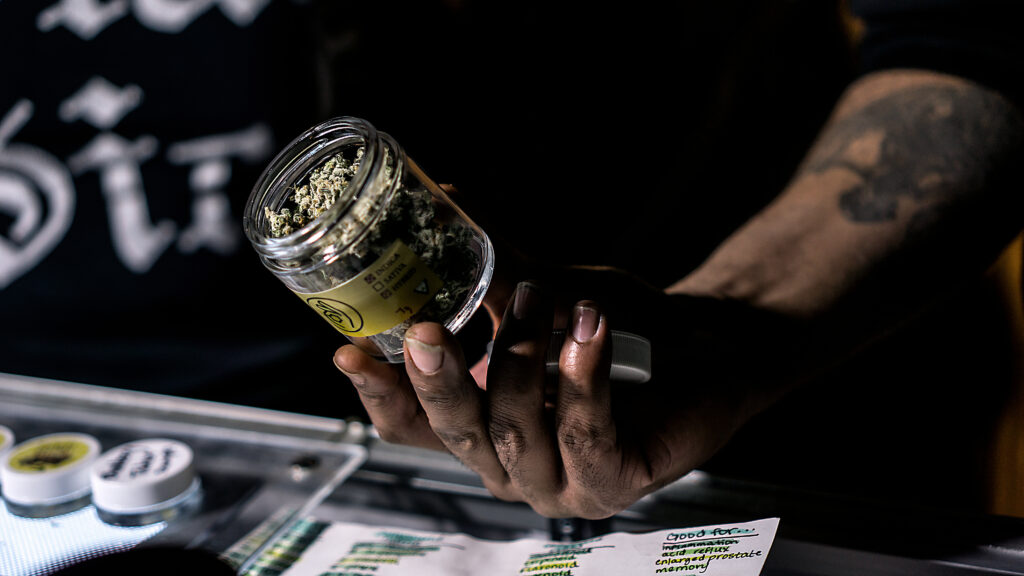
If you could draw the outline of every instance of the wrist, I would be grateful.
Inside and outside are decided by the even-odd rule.
[[[672,338],[681,354],[682,368],[687,380],[713,383],[715,401],[737,416],[737,427],[772,404],[820,370],[822,366],[818,361],[826,357],[823,351],[826,340],[818,336],[813,324],[805,319],[754,307],[747,302],[716,296],[700,296],[676,294],[670,297],[677,304],[680,334]],[[679,357],[674,355],[669,362],[679,362]]]

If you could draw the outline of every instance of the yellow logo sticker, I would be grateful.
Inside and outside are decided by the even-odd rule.
[[[21,472],[43,472],[68,466],[80,460],[89,453],[89,447],[86,443],[70,438],[50,438],[26,446],[8,456],[11,469]]]
[[[312,294],[295,292],[305,302],[339,331],[349,336],[364,337],[378,334],[402,323],[420,310],[443,287],[440,278],[424,264],[414,252],[399,240],[394,242],[378,259],[359,274],[340,285],[327,291]]]

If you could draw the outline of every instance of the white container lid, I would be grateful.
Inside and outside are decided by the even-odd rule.
[[[614,382],[625,383],[645,383],[651,379],[651,345],[649,340],[641,336],[628,332],[611,330],[612,354],[609,379]],[[558,374],[560,354],[566,335],[565,330],[553,330],[546,357],[546,370],[548,374],[553,376]],[[494,342],[487,342],[486,351],[489,358]]]
[[[76,499],[88,494],[90,487],[89,475],[91,466],[100,453],[100,442],[95,438],[86,434],[72,433],[56,433],[33,438],[14,446],[3,458],[0,470],[0,481],[4,498],[16,504],[30,506],[58,504]]]
[[[186,443],[171,439],[155,438],[126,443],[104,453],[92,467],[91,479],[94,503],[98,508],[115,513],[132,513],[141,512],[172,500],[189,490],[196,478],[193,451]]]
[[[3,457],[8,449],[12,446],[15,440],[15,435],[10,429],[4,426],[0,425],[0,457]]]
[[[612,354],[609,378],[613,382],[638,384],[648,382],[651,378],[651,345],[649,340],[636,334],[622,331],[611,330]],[[561,348],[566,336],[565,331],[556,330],[552,332],[551,341],[547,351],[546,368],[549,374],[557,375],[558,371]]]

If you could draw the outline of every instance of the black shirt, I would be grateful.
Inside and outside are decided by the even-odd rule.
[[[309,3],[258,1],[246,3],[160,3],[5,2],[0,7],[0,50],[5,55],[0,93],[0,306],[0,371],[223,399],[257,398],[264,384],[252,374],[299,355],[320,327],[300,314],[289,331],[282,326],[297,307],[258,262],[241,231],[241,212],[249,191],[264,165],[288,140],[319,119],[316,108],[314,33]]]

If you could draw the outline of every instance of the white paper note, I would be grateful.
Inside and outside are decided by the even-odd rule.
[[[777,517],[744,523],[673,529],[641,534],[615,533],[579,542],[569,543],[530,539],[503,542],[482,540],[463,534],[446,534],[336,522],[327,527],[282,576],[450,576],[487,574],[497,576],[567,576],[685,574],[700,574],[710,576],[742,576],[759,574],[773,542],[778,524]]]

